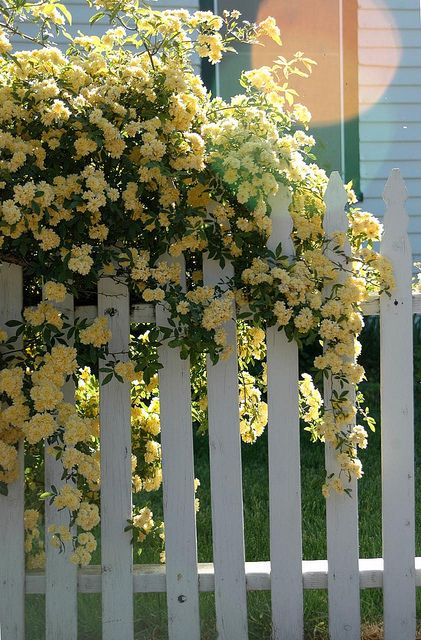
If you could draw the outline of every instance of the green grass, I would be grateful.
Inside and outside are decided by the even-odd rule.
[[[248,561],[269,560],[267,439],[264,435],[254,446],[243,445],[243,479],[246,557]],[[324,476],[324,448],[310,443],[307,433],[302,432],[301,462],[302,486],[303,546],[303,559],[320,559],[326,557],[325,503],[320,491]],[[365,475],[359,483],[359,510],[360,558],[381,556],[380,428],[370,436],[368,449],[362,453]],[[206,437],[195,437],[195,472],[201,483],[199,494],[201,507],[197,517],[199,562],[212,561],[212,548],[208,450]],[[137,594],[135,598],[135,640],[162,640],[167,638],[165,594]],[[327,592],[315,590],[305,592],[304,599],[306,638],[321,640],[327,638]],[[265,640],[270,638],[270,592],[257,592],[248,594],[250,640]],[[101,640],[101,600],[100,595],[79,595],[79,640]],[[27,596],[27,640],[44,640],[44,596]],[[378,625],[382,619],[382,592],[378,588],[361,591],[361,608],[363,624]],[[200,600],[203,640],[216,639],[214,600],[213,594],[200,594]],[[379,410],[379,384],[365,383],[365,395],[374,416],[378,420]],[[416,409],[416,478],[421,476],[421,421],[420,410]],[[417,482],[416,494],[416,522],[421,520],[421,483]],[[158,517],[162,512],[162,498],[156,494],[153,499],[153,510]],[[421,556],[421,529],[417,529],[416,554]],[[421,592],[417,589],[417,618],[421,620]],[[142,557],[142,562],[156,562],[156,557],[147,552]],[[419,383],[415,390],[416,408],[420,407]]]

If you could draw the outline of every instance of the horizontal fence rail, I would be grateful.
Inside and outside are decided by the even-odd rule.
[[[131,640],[134,636],[133,593],[167,593],[169,640],[200,640],[199,592],[214,592],[218,640],[248,640],[247,591],[272,591],[272,640],[301,640],[303,636],[303,589],[327,589],[329,598],[329,632],[331,640],[357,640],[360,636],[360,589],[383,588],[385,640],[415,640],[415,588],[421,586],[421,557],[415,557],[414,444],[412,377],[412,315],[421,313],[421,295],[411,294],[412,260],[408,243],[405,187],[398,171],[394,169],[385,189],[386,217],[381,253],[392,261],[397,285],[391,297],[372,298],[362,306],[364,316],[380,316],[381,340],[382,504],[383,558],[360,559],[358,543],[358,497],[354,484],[352,498],[334,495],[327,503],[327,560],[302,560],[300,464],[298,394],[298,347],[274,328],[267,330],[270,561],[245,562],[241,446],[239,428],[237,357],[207,364],[213,563],[198,563],[194,487],[194,469],[189,362],[180,358],[180,351],[163,344],[158,352],[164,368],[159,371],[164,511],[166,534],[166,565],[134,564],[129,531],[123,532],[132,508],[130,398],[130,386],[113,380],[100,392],[101,456],[101,564],[77,569],[48,545],[46,571],[24,571],[24,451],[20,448],[21,471],[18,480],[11,486],[8,498],[0,495],[0,640],[24,640],[24,594],[46,594],[46,640],[77,640],[77,593],[102,593],[102,636],[104,640]],[[145,304],[130,305],[127,285],[105,277],[98,284],[98,305],[78,306],[68,297],[65,303],[66,315],[93,320],[98,313],[109,316],[112,334],[111,351],[128,353],[131,323],[167,324],[169,318],[163,307]],[[9,319],[19,317],[22,307],[22,270],[15,265],[0,265],[0,329]],[[345,191],[338,173],[333,173],[326,192],[325,230],[328,235],[347,228]],[[273,232],[268,244],[273,250],[281,241],[285,254],[293,258],[288,193],[281,190],[272,203]],[[204,256],[204,281],[213,286],[232,273],[230,263],[222,270],[218,263]],[[229,346],[237,353],[235,315],[225,326]],[[57,479],[58,465],[46,456],[46,486]],[[335,470],[335,452],[326,446],[326,470]],[[74,402],[74,387],[68,382],[65,392],[67,402]],[[48,507],[46,522],[57,522],[57,514]],[[330,379],[326,381],[325,403],[329,398]]]
[[[166,592],[166,570],[164,565],[133,565],[133,593],[161,593]],[[302,587],[308,590],[326,589],[328,585],[328,565],[327,560],[302,561]],[[245,563],[246,587],[247,591],[271,591],[271,563],[267,561]],[[359,571],[360,589],[383,588],[383,558],[367,559],[359,559]],[[79,569],[78,574],[78,593],[101,593],[101,566],[93,565],[87,568]],[[198,584],[200,592],[215,592],[215,575],[213,563],[198,563]],[[46,572],[35,570],[26,573],[25,590],[27,594],[45,594]],[[421,587],[421,557],[415,557],[415,579],[416,587]]]
[[[132,323],[137,323],[154,324],[156,321],[156,313],[155,306],[148,303],[142,304],[134,304],[131,308],[130,318]],[[362,312],[365,317],[376,316],[380,316],[380,300],[378,296],[371,296],[367,301],[362,304]],[[93,320],[97,315],[97,307],[94,305],[75,306],[75,317],[80,318],[84,318]],[[415,315],[421,315],[421,293],[412,293],[412,313]]]

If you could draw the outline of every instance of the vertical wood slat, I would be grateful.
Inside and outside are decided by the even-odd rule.
[[[166,583],[168,614],[168,640],[200,640],[200,632],[197,551],[194,483],[193,441],[191,406],[190,371],[190,361],[180,359],[180,348],[173,348],[164,343],[159,349],[159,360],[163,366],[159,373],[160,411],[163,481],[166,566]],[[158,326],[168,326],[169,312],[161,305],[156,305],[156,322]],[[184,260],[180,260],[182,271],[182,283],[185,288],[185,275]]]
[[[333,640],[360,640],[360,596],[358,560],[359,556],[357,483],[355,479],[349,482],[344,478],[344,485],[352,491],[351,498],[346,494],[339,494],[333,491],[326,502],[327,530],[328,584],[329,620],[329,637]],[[347,196],[339,172],[333,172],[330,177],[325,196],[326,209],[324,227],[327,237],[338,231],[345,232],[348,227],[348,220],[344,208],[347,202]],[[339,468],[336,458],[337,452],[332,445],[326,443],[325,452],[326,474],[339,473]],[[332,390],[341,390],[336,381],[330,376],[325,382],[324,397],[325,407],[328,411],[331,407],[330,400]],[[345,266],[346,260],[334,254],[334,261]],[[342,282],[346,277],[345,272],[339,272],[337,282]],[[353,398],[354,390],[352,386],[346,386],[350,399]],[[344,253],[350,255],[349,243],[345,242]],[[332,254],[329,248],[326,253],[329,258]],[[330,286],[324,294],[330,295]]]
[[[0,495],[0,537],[1,543],[0,566],[0,636],[2,640],[24,640],[25,569],[24,536],[24,449],[22,442],[19,447],[18,457],[20,470],[18,479],[14,483],[10,484],[8,496]],[[14,264],[0,263],[0,328],[6,330],[10,334],[10,330],[4,324],[11,319],[20,319],[22,310],[23,289],[22,268]]]
[[[102,574],[102,640],[115,640],[119,638],[126,640],[133,640],[133,564],[131,538],[131,533],[123,531],[132,515],[131,460],[131,415],[130,384],[113,378],[106,386],[100,385],[100,435],[101,457],[101,552]],[[110,353],[117,353],[117,360],[126,360],[129,348],[130,323],[129,316],[129,293],[126,285],[112,278],[101,278],[98,284],[98,315],[107,317],[112,336],[109,345]],[[100,373],[100,380],[104,377]]]
[[[226,323],[227,344],[233,348],[229,358],[214,365],[207,359],[208,406],[213,546],[213,555],[215,574],[215,600],[218,636],[219,640],[245,640],[248,636],[243,513],[241,453],[239,422],[239,402],[238,377],[236,323],[234,319]],[[216,261],[204,257],[203,266],[205,286],[214,286],[226,278],[232,276],[232,265],[227,265],[223,270]]]
[[[412,295],[411,289],[412,271],[412,256],[407,230],[409,221],[404,204],[408,195],[399,170],[395,169],[391,174],[386,185],[383,196],[386,206],[381,253],[392,262],[396,286],[389,297],[383,293],[380,302],[381,369],[381,430],[382,476],[383,549],[384,563],[383,584],[385,640],[414,640],[416,632],[415,565],[414,445]]]
[[[270,521],[271,594],[272,608],[272,640],[303,640],[303,606],[300,459],[300,446],[298,392],[298,347],[295,341],[289,342],[284,331],[278,331],[278,326],[267,328],[268,424],[269,486]],[[272,233],[267,245],[273,252],[281,241],[283,255],[294,256],[294,250],[290,235],[292,230],[292,220],[288,210],[290,197],[285,187],[280,187],[278,194],[271,202]]]
[[[59,553],[57,549],[50,544],[51,536],[48,532],[48,528],[51,524],[68,526],[69,522],[67,510],[58,510],[46,500],[45,505],[45,520],[46,570],[46,640],[76,640],[77,636],[77,567],[68,560],[72,550],[71,545],[67,542],[65,553]],[[53,484],[59,489],[66,482],[61,479],[63,471],[62,462],[45,452],[45,486],[48,491]],[[74,301],[72,295],[67,295],[63,303],[54,305],[66,315],[70,323],[73,323],[74,315]],[[74,382],[70,378],[63,387],[64,401],[74,404],[75,398]]]

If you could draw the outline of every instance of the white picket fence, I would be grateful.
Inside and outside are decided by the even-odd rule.
[[[208,366],[208,395],[213,547],[213,564],[198,564],[193,482],[194,476],[189,363],[179,357],[178,350],[163,345],[159,355],[164,366],[159,375],[161,416],[166,544],[166,565],[134,565],[129,533],[123,531],[131,512],[131,451],[129,386],[112,380],[101,392],[100,405],[101,436],[101,565],[77,570],[47,542],[46,572],[25,571],[23,536],[24,485],[23,472],[6,497],[0,497],[0,623],[2,640],[24,640],[24,594],[46,594],[46,640],[75,640],[77,636],[77,593],[102,593],[102,640],[133,640],[133,593],[167,592],[169,640],[196,640],[200,639],[199,592],[215,592],[217,630],[219,640],[244,640],[248,637],[247,590],[271,590],[274,640],[303,640],[303,589],[328,589],[330,639],[335,640],[360,640],[360,589],[383,587],[385,640],[414,640],[416,631],[415,588],[421,584],[421,558],[415,558],[413,379],[412,313],[421,313],[421,300],[411,294],[412,258],[407,236],[406,191],[398,170],[393,170],[385,189],[385,229],[381,250],[394,264],[396,286],[392,296],[372,301],[365,306],[365,315],[381,315],[381,401],[383,558],[359,559],[357,489],[353,488],[353,498],[334,494],[327,502],[327,560],[302,561],[298,395],[298,353],[296,344],[288,342],[284,334],[271,327],[267,333],[269,426],[270,562],[245,562],[242,489],[242,472],[239,431],[237,357]],[[127,287],[105,278],[98,285],[98,313],[103,314],[113,307],[114,313],[109,318],[113,337],[110,350],[127,352],[130,322],[168,321],[163,308],[143,305],[130,309]],[[0,327],[9,319],[19,317],[22,309],[22,275],[20,267],[4,263],[0,270]],[[346,228],[345,195],[339,174],[332,174],[326,196],[327,211],[325,222],[327,233]],[[271,248],[282,241],[284,249],[292,253],[287,193],[282,191],[275,202]],[[223,271],[213,260],[205,259],[204,282],[210,286],[231,273],[229,264]],[[60,464],[47,457],[46,486],[60,483]],[[66,299],[67,312],[95,317],[97,308],[73,309],[73,300]],[[227,325],[228,340],[236,354],[235,321]],[[58,513],[46,503],[46,521],[58,523]],[[331,449],[326,449],[326,465],[329,470],[335,465]],[[75,390],[68,383],[65,399],[72,399]]]

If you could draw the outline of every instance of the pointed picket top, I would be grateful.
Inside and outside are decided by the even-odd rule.
[[[325,231],[328,236],[335,232],[346,232],[349,224],[347,216],[345,212],[345,207],[348,201],[348,196],[339,172],[335,171],[330,175],[324,198],[326,206],[326,210],[324,218],[324,227]]]
[[[392,169],[383,192],[383,199],[386,205],[386,209],[384,217],[384,231],[382,243],[382,248],[386,239],[395,239],[407,234],[409,221],[409,217],[405,208],[405,202],[408,198],[408,194],[406,186],[399,169]]]
[[[293,229],[293,221],[289,211],[289,206],[291,201],[291,197],[287,188],[283,185],[279,185],[278,191],[276,195],[271,197],[269,201],[271,208],[272,231],[267,243],[270,250],[274,251],[279,244],[282,243],[282,254],[291,257],[295,256],[295,251],[291,236]]]

